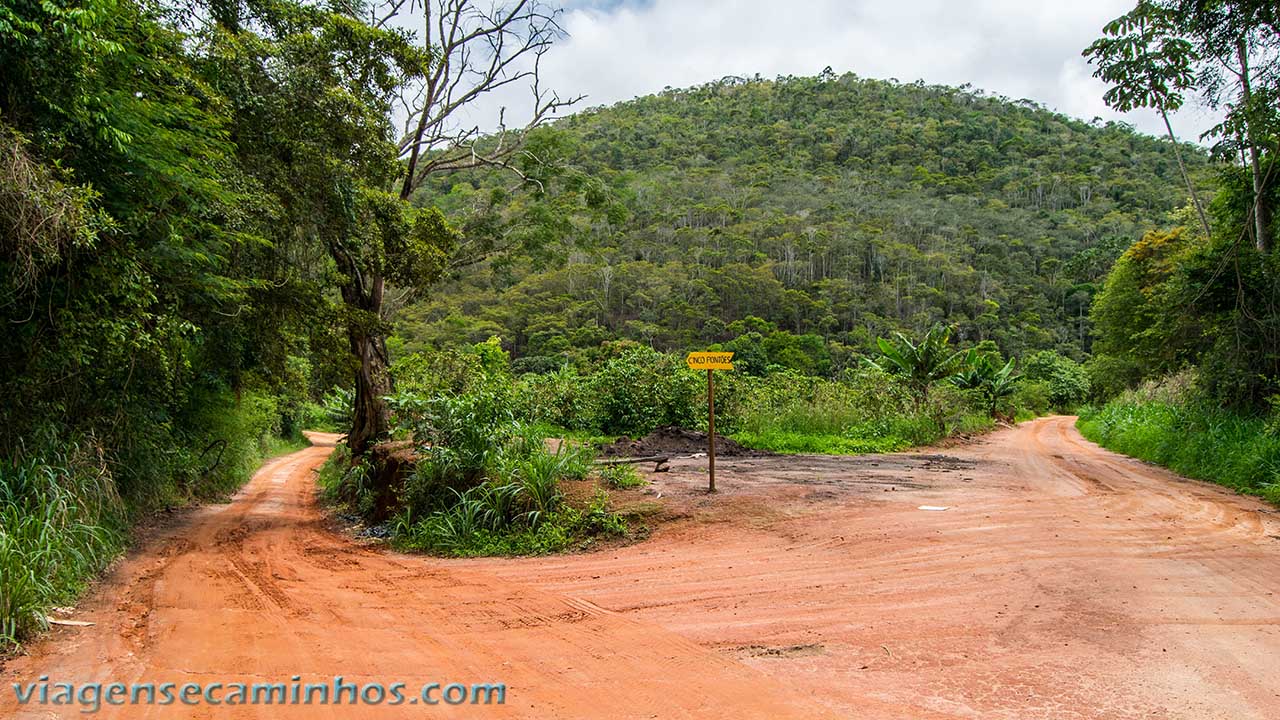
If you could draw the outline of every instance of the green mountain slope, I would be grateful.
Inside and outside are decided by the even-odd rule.
[[[1007,355],[1049,347],[1077,356],[1089,348],[1088,307],[1097,285],[1117,255],[1152,224],[1158,223],[1185,201],[1171,146],[1120,124],[1087,124],[1033,105],[963,89],[825,75],[815,78],[729,79],[584,112],[559,122],[549,134],[574,167],[605,182],[626,212],[575,215],[538,248],[465,269],[427,300],[403,309],[397,323],[397,347],[403,350],[481,340],[496,333],[529,370],[554,366],[592,352],[602,341],[625,338],[672,350],[728,341],[760,365],[775,363],[818,373],[837,369],[892,329],[917,330],[939,321],[956,325],[961,341],[994,340]],[[471,212],[503,180],[490,173],[453,174],[417,199],[439,205],[460,222],[474,221]],[[1193,172],[1204,168],[1204,155],[1188,145],[1186,152]]]

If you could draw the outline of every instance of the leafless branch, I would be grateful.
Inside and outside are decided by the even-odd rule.
[[[517,158],[528,132],[579,101],[583,96],[563,98],[541,86],[541,58],[564,33],[558,22],[561,10],[549,7],[541,0],[508,0],[484,9],[474,0],[423,0],[422,40],[435,56],[428,74],[401,101],[407,117],[398,150],[407,167],[400,195],[406,199],[430,174],[486,166],[515,170],[512,160]],[[533,95],[533,110],[520,124],[508,127],[504,110],[495,131],[486,133],[478,125],[457,123],[460,111],[483,95],[517,83],[528,83]],[[406,1],[414,8],[419,0],[387,0],[388,19],[401,11]]]

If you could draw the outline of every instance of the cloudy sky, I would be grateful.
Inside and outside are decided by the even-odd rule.
[[[690,86],[726,76],[815,75],[828,65],[837,73],[851,71],[863,77],[973,86],[1015,99],[1026,98],[1085,121],[1095,117],[1124,120],[1151,134],[1165,133],[1158,116],[1147,111],[1120,115],[1108,109],[1100,98],[1105,89],[1080,54],[1108,21],[1130,9],[1135,0],[568,0],[561,23],[568,34],[543,60],[544,82],[563,94],[587,94],[582,106],[604,105],[673,87]],[[1214,121],[1211,113],[1190,102],[1173,119],[1181,139],[1194,140]],[[523,93],[488,98],[475,109],[474,119],[482,124],[503,104],[516,113],[525,103]]]

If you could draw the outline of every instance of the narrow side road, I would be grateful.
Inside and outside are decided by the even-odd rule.
[[[717,461],[719,495],[705,496],[705,460],[676,460],[671,473],[653,476],[652,498],[681,518],[662,526],[648,542],[602,552],[536,559],[438,560],[368,549],[328,530],[314,502],[314,473],[330,449],[320,445],[272,462],[228,505],[207,507],[124,562],[76,615],[97,625],[59,630],[4,667],[0,716],[78,717],[80,708],[16,707],[10,684],[48,676],[51,682],[288,682],[290,677],[407,683],[498,682],[508,685],[505,705],[484,707],[102,707],[105,717],[249,717],[808,718],[1280,718],[1280,516],[1262,503],[1107,452],[1080,438],[1067,417],[1028,422],[961,447],[882,456],[745,458]]]
[[[477,708],[465,706],[176,706],[101,707],[98,718],[540,717],[691,717],[812,717],[815,709],[806,699],[789,696],[764,674],[668,631],[609,612],[581,600],[506,581],[449,563],[366,549],[328,530],[314,502],[315,471],[332,449],[332,436],[314,435],[316,446],[267,463],[229,505],[205,507],[193,520],[118,568],[78,616],[97,625],[60,631],[5,667],[0,714],[22,718],[81,717],[80,707],[16,707],[11,682],[32,682],[45,675],[52,682],[288,683],[297,674],[306,682],[323,682],[338,674],[356,684],[405,682],[414,696],[422,683],[506,683],[506,703]]]

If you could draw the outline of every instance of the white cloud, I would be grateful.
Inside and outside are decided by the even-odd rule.
[[[1153,112],[1114,113],[1100,100],[1105,88],[1079,53],[1098,35],[1103,24],[1130,8],[1134,0],[1077,0],[1070,2],[1039,0],[737,0],[653,0],[645,2],[598,0],[570,4],[561,23],[569,34],[543,59],[544,83],[564,95],[587,94],[583,106],[609,104],[670,87],[685,87],[732,75],[815,75],[828,65],[839,74],[850,70],[860,76],[953,85],[966,84],[1015,99],[1027,98],[1074,117],[1124,120],[1151,134],[1164,134],[1163,122]],[[491,126],[500,105],[507,105],[513,118],[529,105],[523,92],[512,91],[478,101],[469,116],[476,122]],[[1214,121],[1212,113],[1189,105],[1173,118],[1180,138],[1193,140]]]

